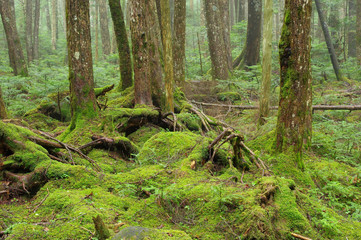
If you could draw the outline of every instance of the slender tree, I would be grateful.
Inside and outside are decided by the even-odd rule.
[[[34,22],[33,39],[33,57],[35,60],[39,59],[39,34],[40,16],[40,0],[35,0],[34,18]]]
[[[119,55],[120,72],[121,80],[119,85],[118,90],[124,90],[129,87],[133,85],[132,82],[132,68],[130,51],[127,34],[124,18],[121,5],[119,0],[109,0],[109,5],[112,17],[115,33],[117,44],[118,51]]]
[[[273,13],[273,0],[265,0],[264,12],[263,35],[263,47],[262,70],[262,83],[261,90],[260,105],[260,109],[259,124],[263,125],[265,122],[265,117],[268,117],[269,113],[269,101],[271,82],[271,78],[272,56],[272,43]]]
[[[185,83],[185,51],[186,29],[186,0],[175,0],[174,19],[175,24],[174,28],[173,41],[173,48],[174,70],[174,79],[176,84],[180,87],[184,87]]]
[[[2,90],[0,85],[0,119],[5,119],[7,118],[7,114],[5,105],[2,95]],[[1,1],[0,3],[1,5]]]
[[[171,20],[169,0],[160,0],[161,12],[161,20],[162,38],[164,66],[165,76],[166,101],[165,107],[167,111],[174,112],[174,102],[173,97],[174,85],[173,87],[174,79],[173,59],[172,44],[172,39]]]
[[[326,21],[325,21],[321,7],[320,0],[315,0],[317,10],[320,22],[324,35],[328,49],[328,50],[331,60],[334,70],[337,80],[339,80],[339,81],[343,79],[342,73],[340,68],[339,65],[335,51],[331,38]]]
[[[209,51],[211,56],[212,68],[212,72],[213,78],[225,80],[229,78],[228,69],[229,71],[228,62],[228,57],[225,50],[225,46],[222,27],[223,27],[222,19],[218,0],[206,0],[204,3],[206,19],[207,34],[209,43]]]
[[[14,0],[0,0],[0,12],[7,40],[8,46],[10,65],[13,69],[14,75],[28,76],[28,72],[27,68],[26,63],[22,49],[21,44],[16,25],[15,13]]]
[[[44,1],[46,2],[45,6],[46,16],[46,22],[48,33],[50,33],[51,36],[52,28],[51,23],[51,19],[50,10],[49,1]]]
[[[348,6],[349,12],[348,10],[349,16],[349,26],[347,26],[348,28],[348,56],[351,57],[356,57],[356,10],[356,4],[357,0],[349,0],[349,8]]]
[[[357,0],[356,6],[357,4],[356,21],[356,38],[357,56],[359,66],[361,66],[361,0]]]
[[[109,55],[111,50],[110,38],[109,29],[108,17],[106,0],[98,0],[99,2],[99,12],[100,28],[101,32],[102,46],[103,54],[105,55]]]
[[[233,62],[233,68],[237,67],[241,69],[245,67],[256,65],[259,61],[260,55],[261,28],[262,18],[262,0],[248,0],[248,17],[247,32],[247,36],[246,43],[242,52]]]
[[[67,38],[69,65],[70,94],[72,119],[71,121],[70,130],[74,129],[79,121],[80,121],[85,117],[94,117],[97,109],[96,106],[94,88],[93,69],[91,45],[90,23],[89,8],[89,0],[66,0]]]
[[[97,62],[99,59],[99,5],[97,1],[95,0],[95,17],[94,21],[95,21],[94,27],[95,25],[95,61]]]
[[[33,1],[31,0],[26,0],[25,3],[25,34],[26,46],[27,58],[27,62],[30,63],[33,59],[33,46],[32,42],[33,38]]]
[[[233,71],[232,62],[231,44],[230,35],[231,30],[230,21],[230,16],[229,11],[230,13],[229,4],[229,0],[218,0],[218,4],[220,11],[220,24],[222,24],[222,33],[224,44],[224,50],[227,58],[227,62],[229,71]]]
[[[52,0],[51,5],[51,34],[52,46],[52,50],[56,50],[57,38],[58,25],[57,18],[57,9],[58,5],[57,4],[57,0]]]
[[[281,77],[280,86],[280,97],[277,127],[276,150],[283,151],[291,147],[298,157],[297,160],[298,165],[302,170],[304,166],[302,159],[302,152],[304,141],[308,147],[311,141],[312,127],[311,121],[312,113],[312,82],[310,60],[311,41],[310,34],[311,14],[312,2],[308,0],[285,0],[285,15],[279,47]]]

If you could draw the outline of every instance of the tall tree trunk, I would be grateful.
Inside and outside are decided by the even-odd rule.
[[[297,156],[297,162],[299,167],[303,170],[302,152],[304,141],[309,145],[311,141],[312,127],[311,121],[312,113],[312,82],[310,60],[311,41],[310,32],[312,1],[306,0],[286,0],[285,5],[285,15],[279,47],[281,76],[280,89],[280,97],[277,127],[276,149],[280,152],[292,147]]]
[[[48,33],[50,33],[50,36],[52,31],[51,17],[50,10],[49,1],[47,0],[46,3],[45,7],[46,15],[46,22]]]
[[[21,44],[16,25],[15,13],[14,0],[0,0],[0,12],[7,40],[9,53],[10,65],[13,69],[14,75],[28,76],[28,72],[26,63],[22,49]]]
[[[233,71],[232,62],[231,43],[230,36],[231,30],[230,26],[229,7],[229,0],[219,0],[218,3],[220,11],[220,22],[222,25],[222,29],[223,29],[222,33],[224,42],[224,50],[227,58],[227,62],[229,71]]]
[[[91,44],[90,19],[89,8],[89,0],[66,0],[67,33],[67,38],[69,65],[70,94],[72,119],[71,121],[70,130],[74,129],[78,123],[80,121],[84,118],[90,118],[96,116],[96,103],[94,89],[93,68]]]
[[[1,85],[0,88],[0,119],[6,119],[7,117],[6,107],[3,99]],[[0,3],[1,5],[1,1]]]
[[[327,24],[325,21],[321,7],[320,2],[320,0],[315,0],[316,6],[318,12],[320,23],[321,24],[324,35],[328,49],[328,50],[331,60],[336,76],[337,80],[342,80],[343,78],[336,55],[335,51],[331,38],[328,28]]]
[[[259,124],[262,125],[265,123],[265,119],[269,114],[269,101],[271,82],[272,55],[272,40],[273,18],[273,0],[265,0],[264,12],[263,35],[263,47],[262,70],[262,83],[261,90],[260,107]]]
[[[232,28],[235,23],[235,5],[234,1],[236,0],[230,0],[229,3],[230,15],[229,13],[230,19],[230,28]]]
[[[52,0],[51,5],[51,11],[52,9],[51,18],[51,32],[52,46],[52,50],[56,50],[57,38],[57,31],[58,26],[57,19],[57,0]]]
[[[247,36],[246,43],[242,52],[233,62],[233,68],[239,67],[239,69],[244,69],[242,68],[255,65],[259,62],[260,56],[260,48],[261,34],[262,12],[262,0],[248,0],[248,17],[247,32]]]
[[[356,38],[357,56],[359,66],[361,66],[361,0],[357,0],[356,24]]]
[[[99,5],[97,1],[95,0],[95,61],[98,62],[99,58]]]
[[[33,58],[33,51],[32,39],[33,41],[32,33],[33,27],[32,29],[33,23],[32,25],[33,19],[33,4],[32,0],[26,0],[25,3],[26,7],[25,8],[25,37],[26,43],[27,61],[28,63],[32,62]]]
[[[127,88],[132,86],[132,70],[130,50],[128,40],[126,28],[123,14],[121,5],[119,0],[109,0],[109,5],[112,17],[115,34],[117,43],[117,47],[119,55],[120,73],[121,78],[118,90],[124,90]]]
[[[108,20],[107,7],[106,0],[99,0],[99,13],[100,25],[102,44],[103,55],[108,55],[110,54],[111,46],[110,42],[109,25]]]
[[[190,13],[193,14],[194,10],[194,0],[190,0],[189,3]]]
[[[223,31],[222,27],[223,27],[222,19],[218,0],[206,0],[204,4],[205,4],[206,25],[207,29],[207,33],[209,44],[209,51],[211,56],[212,68],[212,72],[213,78],[225,80],[229,78],[228,72],[229,68],[228,67],[228,58],[225,49],[225,45],[223,35]]]
[[[173,42],[173,49],[174,71],[174,78],[175,82],[178,86],[183,88],[185,84],[185,51],[186,29],[186,0],[175,0],[175,9],[174,20],[177,24],[176,23],[174,27]]]
[[[246,8],[245,4],[246,0],[239,0],[237,10],[238,8],[238,15],[237,13],[238,19],[237,17],[237,22],[240,22],[246,20]]]
[[[349,0],[349,17],[348,36],[348,56],[351,57],[356,57],[356,14],[357,13],[356,6],[356,1],[358,0]]]
[[[147,24],[148,20],[151,16],[147,15],[147,7],[146,0],[130,0],[130,24],[132,44],[132,48],[134,64],[134,86],[135,104],[139,104],[152,105],[151,87],[150,64],[151,60],[149,54],[150,53],[149,44],[152,40],[151,39],[149,25]]]
[[[161,0],[161,20],[162,38],[164,66],[165,74],[165,81],[166,99],[166,103],[165,105],[166,111],[174,112],[174,101],[173,96],[174,86],[174,75],[173,62],[172,41],[171,18],[170,7],[169,0]]]
[[[34,19],[34,23],[33,40],[33,56],[35,60],[38,60],[39,58],[39,33],[40,15],[40,0],[35,0],[35,4]]]

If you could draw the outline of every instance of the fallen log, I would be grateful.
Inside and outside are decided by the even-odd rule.
[[[312,111],[319,110],[348,110],[350,111],[361,110],[361,105],[313,105],[312,109],[314,110]],[[192,101],[192,103],[203,106],[210,106],[219,107],[230,108],[234,108],[242,110],[255,110],[259,109],[259,106],[245,105],[229,105],[223,104],[209,103]],[[270,110],[278,110],[278,106],[270,106]]]

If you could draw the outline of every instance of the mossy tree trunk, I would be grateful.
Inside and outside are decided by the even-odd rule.
[[[66,0],[67,38],[68,53],[70,90],[71,106],[72,120],[70,128],[71,130],[76,127],[77,121],[84,117],[90,118],[94,117],[97,109],[96,106],[94,88],[93,69],[91,45],[90,23],[89,8],[89,0]]]
[[[302,150],[305,141],[307,146],[311,143],[312,127],[312,97],[311,86],[312,82],[310,60],[311,41],[310,32],[312,1],[306,0],[285,0],[285,12],[284,21],[279,48],[281,76],[280,89],[280,99],[277,126],[276,149],[279,153],[289,148],[292,148],[297,155],[298,165],[301,169],[305,166],[302,161]]]
[[[107,5],[106,0],[98,0],[99,2],[99,15],[100,25],[101,35],[102,45],[103,55],[109,55],[111,50],[110,38],[109,29],[108,17],[107,10]]]
[[[185,84],[185,51],[186,29],[186,0],[175,0],[174,18],[175,26],[174,24],[173,44],[173,48],[174,70],[174,78],[175,82],[179,87],[183,88]]]
[[[237,68],[242,69],[245,67],[256,65],[260,59],[260,46],[261,36],[262,14],[262,0],[248,0],[248,17],[247,32],[246,43],[241,54],[234,60],[233,64],[233,68]]]
[[[223,28],[221,10],[219,6],[219,0],[206,0],[204,2],[206,21],[207,34],[209,43],[209,50],[211,58],[212,66],[212,75],[214,79],[220,79],[224,80],[228,79],[229,75],[228,70],[229,70],[228,65],[228,59],[226,51],[225,44],[223,36]]]
[[[174,74],[173,63],[172,40],[171,20],[170,15],[170,7],[169,0],[160,0],[161,14],[161,21],[163,53],[164,64],[165,78],[166,102],[165,107],[167,112],[168,111],[174,112],[174,101],[173,96],[174,86]]]
[[[5,119],[7,118],[7,114],[5,105],[2,95],[2,90],[0,85],[0,119]]]
[[[8,51],[9,55],[10,65],[13,69],[14,75],[28,76],[28,71],[26,63],[22,49],[21,44],[16,25],[15,13],[14,0],[0,0],[0,12],[5,32],[8,45]]]
[[[33,33],[32,29],[33,23],[33,1],[31,0],[26,0],[25,3],[25,36],[26,46],[27,58],[27,62],[30,63],[33,59],[32,37]]]
[[[120,71],[121,80],[119,85],[118,90],[124,90],[127,88],[132,86],[132,65],[129,45],[127,33],[125,24],[124,19],[122,8],[119,0],[109,0],[109,5],[112,17],[113,23],[116,39],[119,57]]]
[[[57,22],[57,0],[52,0],[51,5],[51,34],[52,46],[52,50],[56,50],[57,40],[58,23]]]
[[[150,40],[151,42],[149,25],[147,23],[150,16],[147,15],[147,9],[149,6],[146,0],[130,0],[130,24],[132,44],[132,48],[134,64],[134,86],[135,104],[153,105],[152,101],[151,92],[150,57],[150,52],[149,45]]]
[[[261,90],[260,107],[259,124],[262,125],[265,123],[265,119],[269,114],[269,101],[271,82],[272,55],[272,43],[273,37],[272,39],[273,21],[273,0],[265,0],[264,12],[263,37],[263,47],[262,70],[262,83]]]
[[[33,39],[33,56],[34,60],[38,60],[39,58],[39,34],[40,16],[40,0],[35,0],[34,18],[34,22]]]
[[[356,38],[357,56],[359,66],[361,66],[361,0],[357,0],[356,7],[357,7],[356,18]]]
[[[320,0],[315,0],[317,10],[319,18],[320,24],[322,27],[322,28],[326,42],[331,60],[336,76],[337,80],[339,80],[339,81],[343,79],[342,73],[340,69],[338,61],[332,41],[327,24],[324,18],[323,12],[322,12]]]

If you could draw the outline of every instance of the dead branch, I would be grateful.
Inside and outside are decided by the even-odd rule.
[[[41,202],[37,205],[35,207],[33,211],[35,213],[39,207],[43,204],[49,195],[50,193],[49,194],[49,190],[47,187],[47,194],[44,199],[41,200],[43,201],[39,201]]]
[[[291,233],[292,236],[299,239],[306,240],[313,240],[311,238],[305,237],[301,235],[295,233]]]
[[[102,88],[102,91],[96,93],[96,98],[99,98],[97,97],[102,96],[106,94],[106,93],[110,91],[114,88],[114,83],[113,85]]]

